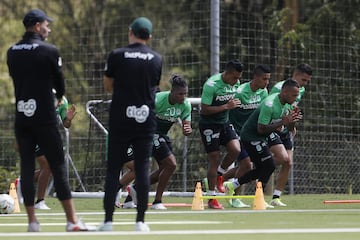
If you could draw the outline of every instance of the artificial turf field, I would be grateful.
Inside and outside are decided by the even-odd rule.
[[[165,211],[147,210],[146,221],[151,229],[151,233],[140,233],[134,232],[135,210],[116,209],[114,217],[114,232],[87,232],[69,233],[65,232],[65,218],[57,199],[49,197],[46,202],[52,209],[48,211],[36,211],[41,225],[41,233],[27,233],[27,219],[22,205],[21,213],[5,215],[0,215],[0,239],[66,239],[87,240],[128,239],[135,240],[146,239],[153,240],[164,239],[195,240],[204,239],[208,240],[231,239],[262,239],[270,240],[317,239],[335,240],[360,239],[360,203],[342,204],[324,204],[323,200],[341,200],[360,199],[360,195],[284,195],[281,199],[289,205],[266,210],[238,209],[227,207],[225,200],[220,200],[226,208],[225,210],[210,210],[206,208],[202,211],[192,211],[190,207],[170,207]],[[102,208],[102,199],[74,199],[78,215],[89,225],[98,225],[102,222],[104,215]],[[192,203],[192,198],[164,197],[163,203]],[[252,205],[252,199],[243,199],[244,202]],[[265,196],[265,200],[270,200],[270,196]]]

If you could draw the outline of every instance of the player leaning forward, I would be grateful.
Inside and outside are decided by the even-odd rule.
[[[275,168],[275,163],[269,148],[267,137],[273,132],[279,129],[286,127],[290,130],[294,129],[295,123],[301,120],[302,116],[298,108],[291,105],[295,102],[299,94],[299,86],[297,82],[290,78],[285,81],[281,89],[280,93],[269,95],[261,104],[250,116],[241,130],[241,135],[240,135],[242,143],[249,155],[251,160],[254,164],[255,168],[249,171],[240,177],[234,180],[231,184],[227,184],[226,195],[233,195],[236,188],[245,183],[255,180],[262,182],[264,188]]]
[[[239,99],[234,99],[236,90],[240,83],[239,80],[242,76],[243,64],[237,60],[231,60],[226,64],[224,72],[213,75],[204,83],[201,99],[201,111],[200,115],[199,128],[204,146],[207,153],[209,163],[207,175],[208,185],[208,195],[215,196],[215,184],[220,192],[223,187],[220,183],[222,178],[221,173],[218,168],[221,162],[220,149],[220,145],[225,146],[227,153],[222,161],[229,165],[236,159],[240,152],[240,146],[237,135],[233,127],[229,122],[229,110],[236,108],[240,105]],[[218,203],[217,199],[209,199],[208,204],[209,208],[218,209],[223,209],[222,205]]]

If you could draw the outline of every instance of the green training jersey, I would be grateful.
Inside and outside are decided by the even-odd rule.
[[[202,94],[201,99],[201,103],[212,106],[220,106],[226,104],[230,100],[235,98],[236,89],[240,85],[238,80],[237,84],[232,85],[224,83],[222,79],[222,75],[223,74],[219,73],[212,76],[207,80],[203,86]],[[229,120],[229,110],[227,110],[222,112],[210,115],[206,115],[200,114],[200,118],[199,123],[204,124],[226,124]]]
[[[279,93],[281,90],[282,86],[285,81],[281,81],[277,83],[276,83],[272,88],[270,92],[270,94],[277,93]],[[300,87],[299,90],[299,94],[296,100],[293,105],[296,106],[298,105],[305,92],[305,87]]]
[[[241,129],[248,118],[253,111],[258,108],[261,102],[268,96],[268,92],[266,88],[264,89],[259,89],[254,92],[250,86],[250,82],[247,82],[240,85],[237,89],[236,93],[235,98],[238,98],[241,102],[240,107],[230,110],[229,115],[229,120],[233,125],[237,133],[240,134]]]
[[[172,125],[176,122],[179,117],[183,121],[191,121],[191,104],[187,98],[185,99],[184,103],[180,104],[170,104],[169,99],[170,91],[166,91],[164,92],[160,92],[156,93],[155,104],[155,109],[157,124],[157,128],[156,133],[166,135]]]
[[[257,128],[258,124],[266,125],[280,121],[281,121],[283,115],[287,114],[291,110],[292,106],[289,104],[284,104],[286,105],[281,104],[280,100],[278,96],[280,94],[276,93],[268,96],[260,105],[249,117],[245,123],[241,131],[241,141],[265,141],[267,136],[268,135],[263,135],[258,133]]]
[[[57,105],[56,112],[60,117],[62,121],[63,120],[66,118],[66,115],[69,105],[68,101],[64,95],[62,98],[62,102],[58,107]]]

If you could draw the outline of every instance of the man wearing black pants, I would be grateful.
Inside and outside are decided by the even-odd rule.
[[[60,200],[65,212],[67,221],[66,231],[85,231],[89,229],[76,216],[67,175],[64,157],[62,140],[57,125],[57,116],[55,110],[53,88],[56,92],[57,106],[60,102],[65,92],[65,87],[63,75],[61,69],[61,59],[58,51],[56,47],[45,42],[50,32],[49,24],[52,20],[41,10],[35,9],[28,12],[22,20],[26,30],[22,40],[10,47],[7,53],[7,62],[10,75],[13,80],[16,100],[15,133],[21,159],[21,189],[28,218],[28,232],[40,232],[40,225],[35,214],[34,204],[35,192],[34,182],[35,158],[34,154],[36,145],[41,148],[48,161],[53,177],[58,199]]]
[[[123,164],[128,160],[127,153],[128,148],[131,144],[134,152],[134,158],[137,189],[137,214],[136,218],[135,231],[142,231],[146,232],[150,230],[148,226],[144,223],[145,213],[147,209],[149,188],[149,158],[151,157],[153,136],[156,128],[155,105],[155,92],[158,86],[160,80],[162,68],[162,60],[160,55],[145,44],[151,39],[152,23],[146,17],[141,17],[134,20],[130,25],[128,35],[129,45],[122,48],[115,49],[109,54],[105,70],[103,81],[105,90],[113,93],[109,119],[109,134],[108,157],[105,184],[105,194],[104,199],[105,219],[103,224],[99,228],[100,231],[111,231],[113,218],[114,207],[114,203],[119,185],[119,177]]]

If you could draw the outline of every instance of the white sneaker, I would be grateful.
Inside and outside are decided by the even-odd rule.
[[[232,207],[237,208],[248,208],[251,206],[244,203],[239,199],[233,199],[232,203],[231,204]]]
[[[21,181],[20,176],[18,179],[17,177],[16,186],[17,194],[19,203],[22,204],[23,204],[24,201],[21,189]]]
[[[140,222],[136,222],[135,227],[135,231],[140,232],[150,232],[150,228],[149,227],[146,223],[142,222],[138,221]]]
[[[137,208],[137,204],[136,206],[133,201],[128,201],[130,202],[124,202],[124,205],[123,203],[122,208],[127,209],[132,209]]]
[[[273,208],[275,207],[269,204],[265,201],[265,208]]]
[[[270,202],[270,205],[275,206],[285,207],[287,206],[286,204],[282,202],[280,198],[274,198],[276,199],[272,199]]]
[[[34,205],[35,210],[36,209],[43,210],[48,210],[52,209],[50,208],[45,204],[45,200],[43,200],[39,202]]]
[[[156,210],[167,210],[167,208],[161,203],[155,203],[157,204],[152,204],[150,208]]]
[[[133,186],[134,185],[129,185],[127,188],[127,190],[131,197],[134,204],[137,205],[137,195],[136,191]]]
[[[113,229],[113,225],[111,221],[108,221],[103,223],[96,229],[99,231],[112,231]]]
[[[84,224],[80,218],[75,224],[70,222],[67,222],[66,229],[67,232],[82,231],[95,231],[97,228],[94,226],[88,226]]]
[[[27,231],[30,232],[40,232],[40,224],[37,222],[32,222],[30,223],[29,223]]]

